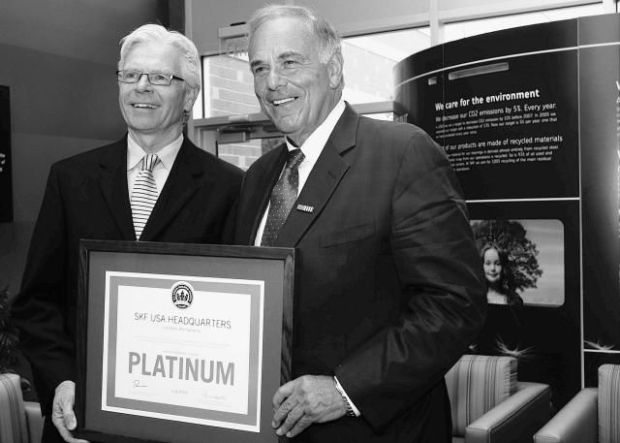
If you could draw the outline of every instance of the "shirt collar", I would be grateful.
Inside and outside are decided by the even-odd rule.
[[[169,144],[165,146],[157,152],[157,156],[159,157],[161,164],[165,169],[170,170],[174,162],[183,142],[183,134],[180,134],[178,138],[173,141]],[[139,146],[137,142],[128,133],[127,142],[128,153],[127,162],[127,171],[131,170],[138,166],[144,155],[149,154],[143,148]]]
[[[343,113],[345,109],[345,104],[343,99],[341,98],[325,119],[306,140],[299,148],[301,149],[305,157],[304,162],[308,161],[310,164],[314,164],[321,153],[335,126]],[[286,144],[289,151],[293,150],[297,148],[285,137]]]

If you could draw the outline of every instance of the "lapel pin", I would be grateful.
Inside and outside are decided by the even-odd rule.
[[[314,207],[309,205],[299,204],[298,204],[296,208],[297,210],[308,213],[313,213],[314,209]]]

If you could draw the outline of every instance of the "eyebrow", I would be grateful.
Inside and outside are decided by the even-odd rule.
[[[262,60],[254,60],[250,62],[250,68],[252,68],[258,65],[259,65],[263,64]]]
[[[289,51],[281,54],[278,57],[279,60],[282,59],[293,57],[301,58],[305,58],[301,53],[294,51]]]

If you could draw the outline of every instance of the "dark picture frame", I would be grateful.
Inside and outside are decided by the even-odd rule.
[[[202,441],[268,443],[280,441],[271,426],[273,395],[279,386],[291,379],[292,324],[295,250],[291,248],[89,240],[80,240],[79,296],[77,310],[77,358],[76,413],[78,420],[77,436],[98,442],[123,442],[168,441],[193,443]]]
[[[8,86],[4,86],[0,85],[0,223],[8,223],[13,222],[13,196],[12,173],[11,136],[10,90]]]

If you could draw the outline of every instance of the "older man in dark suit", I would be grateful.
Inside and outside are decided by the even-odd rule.
[[[77,441],[70,432],[77,426],[73,409],[75,386],[75,324],[78,270],[78,247],[80,239],[137,240],[144,241],[221,243],[224,224],[238,193],[242,172],[194,146],[181,132],[200,89],[200,67],[198,53],[193,43],[181,34],[169,31],[158,25],[144,25],[123,39],[118,70],[119,98],[120,108],[128,127],[128,135],[117,142],[56,163],[52,166],[44,198],[33,236],[20,293],[13,304],[12,315],[21,332],[21,343],[33,367],[36,386],[46,418],[43,441]]]
[[[274,427],[278,435],[286,435],[300,442],[448,442],[451,438],[450,408],[443,377],[479,331],[485,316],[485,293],[480,261],[473,242],[464,201],[445,154],[425,132],[412,125],[378,121],[359,116],[341,97],[343,87],[341,46],[332,26],[303,7],[274,5],[259,10],[250,21],[249,57],[257,96],[265,112],[286,137],[286,143],[260,158],[248,171],[241,190],[235,236],[236,243],[296,247],[298,252],[294,305],[293,380],[280,387],[274,397]]]

